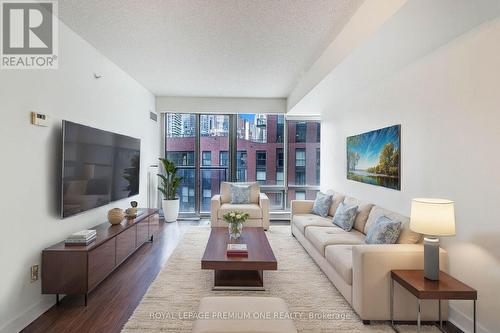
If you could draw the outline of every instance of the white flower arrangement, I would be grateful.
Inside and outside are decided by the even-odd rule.
[[[230,224],[239,223],[243,223],[248,219],[249,215],[250,214],[236,211],[232,211],[225,214],[223,216],[224,221]]]

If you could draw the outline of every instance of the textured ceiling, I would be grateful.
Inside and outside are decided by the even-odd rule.
[[[297,81],[341,30],[359,6],[364,0],[198,0],[84,0],[60,0],[59,5],[59,14],[62,21],[152,92],[156,95],[249,97],[286,97]]]

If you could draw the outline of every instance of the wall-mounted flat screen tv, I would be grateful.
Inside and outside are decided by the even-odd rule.
[[[63,138],[62,195],[61,216],[65,218],[115,201],[139,194],[140,156],[140,139],[114,133],[67,121],[63,121]]]

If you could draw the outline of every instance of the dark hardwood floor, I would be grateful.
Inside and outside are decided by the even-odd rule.
[[[59,307],[55,305],[24,329],[22,333],[35,332],[39,333],[56,332],[92,332],[107,333],[120,332],[147,290],[177,245],[184,231],[191,225],[206,224],[202,222],[178,222],[164,225],[153,243],[146,243],[130,257],[89,295],[87,308],[84,304],[84,296],[67,296],[62,299]]]

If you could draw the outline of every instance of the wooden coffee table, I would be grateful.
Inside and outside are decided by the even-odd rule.
[[[222,227],[213,227],[201,262],[201,268],[214,270],[214,285],[213,290],[264,290],[263,270],[277,270],[277,261],[262,227],[244,227],[241,238],[237,240],[229,240],[228,228]],[[248,252],[248,257],[226,257],[227,243],[242,243],[247,244]]]

